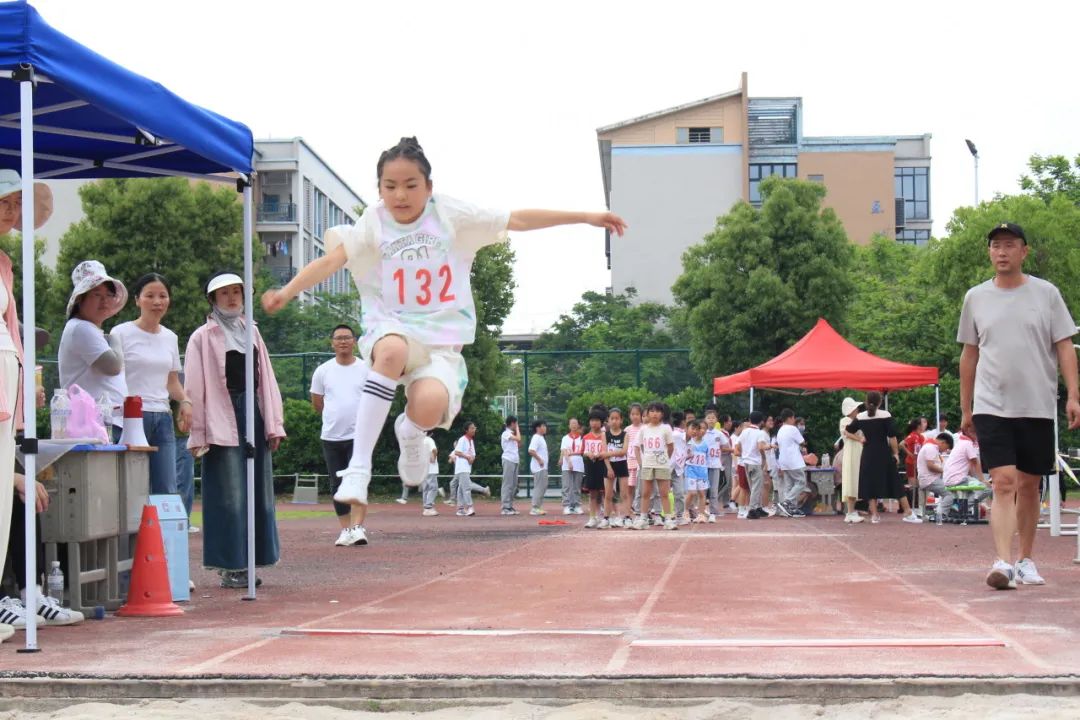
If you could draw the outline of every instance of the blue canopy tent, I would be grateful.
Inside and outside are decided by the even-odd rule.
[[[0,3],[0,167],[20,170],[23,184],[22,265],[25,368],[35,366],[34,217],[34,179],[177,176],[235,181],[243,193],[245,305],[249,347],[252,342],[252,197],[250,185],[254,147],[252,133],[246,126],[184,101],[161,85],[121,67],[50,27],[26,1]],[[26,651],[37,650],[36,621],[37,616],[34,502],[26,503],[27,628]],[[247,461],[249,598],[254,600],[254,458],[249,451]],[[24,409],[25,437],[23,444],[26,478],[35,477],[37,444],[34,402],[25,402]],[[246,440],[251,448],[254,434],[253,393],[248,393]],[[23,384],[23,398],[35,397],[34,373],[26,372]],[[252,353],[246,353],[246,384],[254,387]]]

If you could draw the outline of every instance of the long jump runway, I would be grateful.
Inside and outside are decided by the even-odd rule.
[[[670,676],[1049,676],[1074,674],[1080,666],[1080,567],[1071,563],[1076,539],[1038,537],[1038,563],[1049,585],[995,593],[982,582],[990,560],[988,528],[904,524],[893,514],[878,525],[845,526],[838,517],[739,521],[729,514],[714,525],[692,525],[672,531],[585,530],[583,517],[567,517],[567,526],[542,526],[530,516],[499,517],[497,503],[482,503],[474,518],[420,518],[418,506],[374,505],[368,523],[373,541],[367,547],[337,548],[334,517],[281,520],[282,563],[259,572],[264,582],[254,603],[240,600],[244,592],[217,588],[214,575],[200,568],[200,535],[192,536],[191,559],[197,588],[183,618],[89,620],[72,628],[42,628],[39,654],[15,654],[21,634],[0,646],[0,670],[111,676],[523,676],[527,677]]]

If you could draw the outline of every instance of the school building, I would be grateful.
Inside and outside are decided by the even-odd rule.
[[[867,243],[876,233],[917,245],[929,241],[932,222],[930,200],[930,135],[808,137],[803,135],[802,97],[749,97],[746,72],[736,90],[609,125],[597,130],[603,181],[608,208],[628,221],[629,229],[623,238],[605,243],[613,293],[635,287],[640,300],[672,304],[671,286],[682,271],[681,254],[714,229],[716,220],[740,200],[756,205],[762,202],[758,190],[760,180],[774,174],[823,183],[827,189],[825,205],[835,210],[852,242]]]

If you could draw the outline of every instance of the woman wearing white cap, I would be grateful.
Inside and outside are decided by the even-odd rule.
[[[185,390],[192,403],[192,417],[188,447],[202,461],[203,566],[220,571],[222,587],[241,588],[247,587],[247,473],[243,441],[246,405],[245,380],[246,330],[243,315],[243,280],[232,272],[220,272],[211,276],[205,290],[212,309],[205,324],[194,331],[187,345],[184,369]],[[281,396],[264,342],[256,326],[253,330],[255,377],[255,565],[261,567],[278,563],[279,545],[274,504],[271,454],[285,437]]]
[[[859,496],[859,479],[861,458],[865,437],[861,431],[856,433],[850,433],[846,430],[858,413],[862,405],[851,397],[846,397],[842,402],[842,417],[839,423],[840,435],[843,441],[842,470],[842,495],[846,505],[847,512],[844,522],[849,523],[860,523],[864,520],[855,509],[855,503]]]
[[[108,275],[103,264],[95,260],[86,260],[77,265],[72,274],[73,289],[66,308],[67,321],[59,344],[58,357],[60,384],[64,389],[77,384],[97,401],[104,396],[113,408],[112,439],[117,441],[123,426],[122,405],[127,393],[122,342],[118,336],[104,333],[102,327],[104,321],[116,315],[125,305],[128,294],[122,282]]]

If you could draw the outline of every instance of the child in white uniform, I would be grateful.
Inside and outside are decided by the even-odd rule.
[[[586,213],[545,210],[520,210],[509,212],[485,210],[445,196],[433,196],[430,164],[415,138],[403,138],[397,145],[381,154],[377,166],[380,202],[365,212],[356,226],[337,226],[324,233],[327,254],[304,267],[283,289],[267,291],[261,299],[265,310],[273,314],[304,289],[311,288],[345,266],[350,270],[362,296],[361,324],[366,330],[360,344],[361,355],[372,366],[359,404],[353,455],[335,498],[353,504],[366,504],[373,449],[399,383],[404,384],[408,407],[393,423],[401,452],[397,468],[403,482],[416,487],[426,478],[428,462],[423,440],[428,429],[449,428],[460,407],[468,376],[460,348],[474,341],[476,318],[469,278],[474,256],[484,246],[507,241],[507,231],[524,231],[570,224],[591,224],[622,236],[626,224],[611,212]]]

